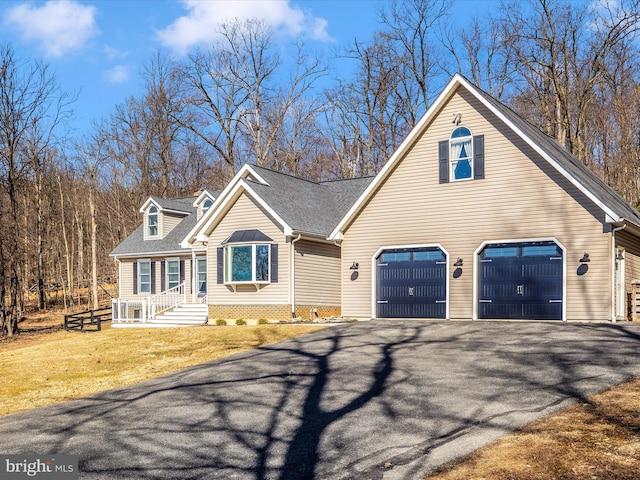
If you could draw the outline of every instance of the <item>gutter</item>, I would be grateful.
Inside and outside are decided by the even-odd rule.
[[[290,288],[290,296],[291,306],[292,318],[296,318],[295,309],[295,249],[294,244],[301,239],[303,233],[298,233],[296,239],[292,238],[291,243],[291,259]]]
[[[611,262],[612,270],[611,284],[612,290],[611,304],[612,308],[612,323],[616,323],[617,320],[616,315],[616,296],[617,292],[616,277],[616,249],[615,236],[616,232],[620,231],[626,228],[628,224],[624,223],[624,224],[618,227],[612,229],[611,233],[612,239],[612,264]]]

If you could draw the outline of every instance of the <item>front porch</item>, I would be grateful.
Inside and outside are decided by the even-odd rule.
[[[136,299],[112,299],[112,328],[148,327],[146,328],[163,327],[192,326],[206,324],[208,320],[207,296],[187,294],[185,282],[177,286],[158,294]]]

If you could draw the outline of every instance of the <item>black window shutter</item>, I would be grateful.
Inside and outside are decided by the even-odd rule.
[[[161,290],[163,293],[166,289],[166,265],[165,261],[161,261]]]
[[[156,292],[156,263],[158,262],[152,261],[151,263],[150,270],[151,278],[150,280],[151,284],[150,289],[151,287],[151,294],[155,294]]]
[[[138,262],[136,261],[137,262],[133,262],[133,294],[137,294],[138,292]]]
[[[449,183],[449,140],[439,141],[439,183]]]
[[[185,261],[183,260],[181,260],[179,266],[179,272],[180,278],[179,283],[182,284],[185,282]]]
[[[474,179],[483,179],[485,175],[484,172],[484,135],[473,136],[474,165]]]
[[[270,266],[271,274],[271,283],[278,283],[278,244],[272,244],[271,247],[271,268]]]
[[[217,284],[223,284],[224,282],[224,247],[218,247],[217,250]]]

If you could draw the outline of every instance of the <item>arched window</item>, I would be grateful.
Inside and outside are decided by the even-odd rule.
[[[158,236],[159,232],[158,225],[159,225],[158,218],[158,210],[156,206],[151,206],[148,211],[147,217],[148,235],[150,237],[154,237]]]
[[[469,179],[473,178],[473,139],[471,131],[466,127],[461,126],[452,131],[449,141],[450,178],[454,181]]]
[[[213,202],[211,199],[206,199],[202,204],[202,214],[206,213],[211,206],[212,206]]]

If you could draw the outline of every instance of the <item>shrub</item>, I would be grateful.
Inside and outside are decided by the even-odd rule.
[[[217,327],[218,326],[225,326],[227,325],[227,321],[223,319],[218,318],[215,323]]]
[[[264,325],[268,324],[268,320],[264,318],[262,318],[258,320],[258,325]]]
[[[239,326],[246,325],[247,323],[244,319],[240,318],[235,321],[235,324]]]

